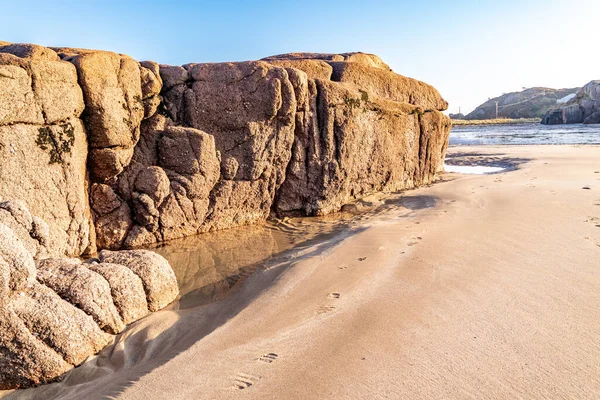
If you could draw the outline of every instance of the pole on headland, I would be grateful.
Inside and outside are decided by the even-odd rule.
[[[496,113],[495,118],[498,119],[498,105],[499,101],[495,101],[496,109]]]

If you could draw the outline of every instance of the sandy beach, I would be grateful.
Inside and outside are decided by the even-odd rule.
[[[214,302],[199,307],[173,308],[155,313],[129,327],[114,344],[72,372],[62,382],[6,394],[6,398],[87,399],[112,397],[127,399],[465,399],[592,399],[600,397],[600,146],[507,146],[503,147],[451,147],[448,154],[456,163],[504,164],[515,169],[488,175],[445,174],[441,181],[429,187],[377,199],[378,210],[370,209],[348,221],[345,229],[253,274],[241,272],[232,288]],[[260,234],[246,244],[256,248],[266,246]],[[215,278],[210,290],[217,291],[219,279]]]

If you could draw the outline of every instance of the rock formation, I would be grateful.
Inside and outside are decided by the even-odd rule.
[[[84,124],[80,117],[85,107],[82,91],[78,83],[76,66],[61,60],[53,50],[36,45],[10,45],[0,48],[0,197],[22,200],[31,211],[49,223],[49,248],[57,254],[77,255],[94,248],[93,227],[88,200],[86,172],[88,141]]]
[[[19,199],[49,223],[48,256],[78,256],[101,249],[131,248],[214,230],[261,222],[273,215],[319,215],[337,211],[349,201],[374,192],[406,189],[432,182],[442,165],[450,127],[449,119],[440,113],[448,107],[433,86],[396,74],[377,56],[361,53],[331,54],[295,53],[275,56],[259,61],[168,66],[149,62],[138,62],[125,55],[101,51],[5,43],[0,46],[0,182],[0,196]]]
[[[463,118],[456,119],[481,120],[500,118],[516,119],[523,118],[542,118],[548,110],[553,108],[565,102],[577,92],[580,88],[558,89],[554,89],[539,87],[535,87],[526,89],[520,92],[513,92],[504,94],[501,96],[490,99],[479,106],[474,110]],[[498,106],[498,113],[496,117],[496,102]]]
[[[49,241],[47,226],[19,202],[7,201],[0,203],[0,390],[31,386],[54,380],[98,352],[110,342],[111,335],[119,333],[130,323],[169,304],[179,295],[176,278],[168,263],[157,254],[142,250],[101,253],[99,258],[83,263],[78,259],[43,259]]]
[[[600,81],[591,81],[578,91],[575,97],[570,100],[563,106],[549,110],[542,119],[542,123],[551,125],[558,124],[574,124],[578,123],[591,124],[596,124],[600,123]]]
[[[361,53],[331,54],[291,53],[256,61],[168,66],[109,52],[0,42],[0,389],[29,386],[56,379],[102,347],[126,325],[169,304],[179,293],[173,270],[163,258],[147,250],[113,251],[263,221],[271,216],[320,215],[338,211],[347,202],[375,192],[407,189],[433,182],[444,161],[451,120],[441,113],[448,105],[431,85],[394,73],[378,56]],[[77,257],[101,250],[97,258],[83,262]]]
[[[326,55],[295,53],[266,58],[267,62],[286,67],[294,85],[298,100],[294,143],[285,181],[278,192],[273,211],[277,216],[294,215],[321,215],[337,211],[349,201],[374,192],[407,189],[432,182],[437,171],[441,169],[450,127],[449,119],[439,111],[447,109],[447,104],[432,86],[394,73],[377,56],[364,54]],[[325,66],[329,64],[331,79],[322,79]]]

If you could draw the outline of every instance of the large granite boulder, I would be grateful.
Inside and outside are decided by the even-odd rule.
[[[48,243],[24,242],[30,252],[48,252],[47,256],[77,256],[100,249],[136,247],[209,231],[260,222],[275,214],[324,214],[338,210],[346,202],[375,191],[404,189],[432,182],[442,163],[450,124],[440,113],[448,105],[431,85],[394,73],[378,56],[362,53],[325,54],[293,53],[269,57],[263,60],[233,63],[196,63],[179,66],[159,65],[148,60],[140,63],[125,55],[102,51],[3,43],[0,47],[0,157],[0,195],[17,199],[49,222]],[[11,228],[25,230],[35,221],[22,221]],[[106,326],[119,329],[117,318]]]
[[[12,209],[10,217],[2,217],[9,225],[0,222],[0,390],[31,386],[58,379],[69,370],[85,361],[89,356],[97,353],[110,342],[112,335],[124,330],[125,325],[166,306],[178,296],[178,288],[175,276],[168,262],[157,254],[147,251],[131,251],[124,253],[101,254],[101,260],[92,260],[84,264],[78,259],[44,259],[35,261],[33,256],[40,254],[37,247],[28,245],[30,241],[48,242],[44,231],[32,229],[30,233],[22,229],[23,225],[35,219],[23,205],[17,202],[4,202],[0,206]]]
[[[148,307],[150,311],[156,311],[161,309],[170,304],[179,293],[175,274],[167,261],[161,256],[153,252],[146,250],[134,250],[112,251],[104,250],[100,253],[99,258],[102,263],[107,263],[123,265],[130,270],[141,279],[145,290]]]
[[[405,189],[432,182],[442,163],[450,127],[449,120],[440,113],[448,106],[436,90],[427,84],[396,74],[376,56],[362,53],[322,54],[295,53],[270,57],[258,62],[202,64],[188,64],[181,67],[160,65],[162,86],[160,111],[141,123],[141,134],[130,162],[114,180],[92,185],[91,196],[99,248],[136,247],[213,230],[260,222],[272,215],[302,214],[306,215],[325,214],[339,210],[346,202],[377,191]]]
[[[79,259],[45,259],[37,262],[37,278],[39,282],[45,285],[62,297],[92,317],[101,329],[113,334],[121,332],[125,326],[113,302],[110,285],[106,279],[83,265]]]

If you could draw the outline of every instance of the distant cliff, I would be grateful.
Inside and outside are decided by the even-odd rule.
[[[559,107],[551,109],[545,114],[542,120],[542,124],[573,124],[577,123],[594,124],[600,123],[600,80],[594,80],[587,84],[578,91],[575,97],[565,104]]]
[[[580,88],[562,89],[555,89],[536,87],[517,92],[508,93],[498,97],[490,99],[465,116],[466,120],[480,120],[500,118],[508,118],[512,119],[525,118],[542,118],[548,110],[557,106],[557,104],[566,103],[570,97],[574,96]],[[496,102],[498,105],[498,112],[496,116]]]

